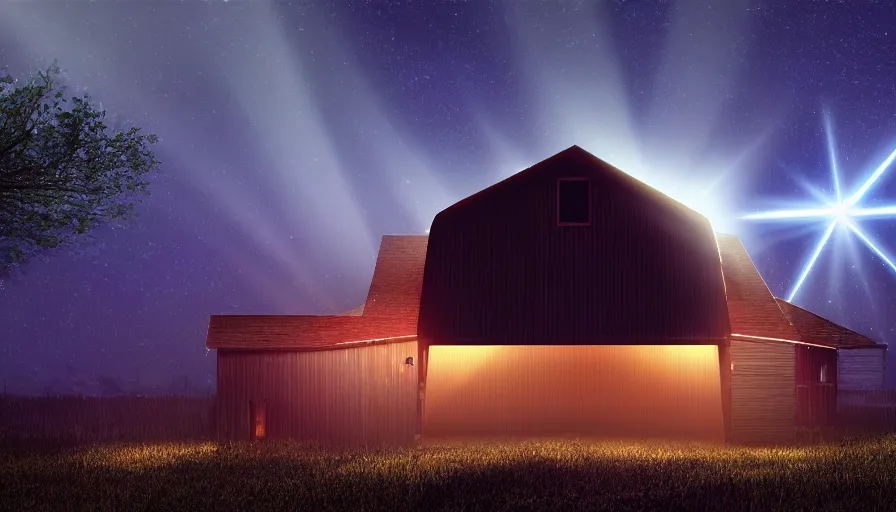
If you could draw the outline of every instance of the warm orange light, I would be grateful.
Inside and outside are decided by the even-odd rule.
[[[254,434],[255,439],[264,439],[266,432],[266,408],[264,402],[260,402],[254,406]]]
[[[433,372],[439,375],[439,379],[448,379],[453,387],[462,385],[485,369],[484,367],[492,360],[497,358],[492,356],[509,347],[495,346],[439,346],[435,345],[429,347],[429,357],[428,380],[432,380]],[[439,361],[438,365],[434,367],[432,361]],[[447,371],[447,375],[441,375]]]
[[[694,438],[717,441],[724,440],[718,350],[715,345],[699,346],[431,346],[424,409],[424,438],[456,437],[492,435],[496,437],[558,435]]]

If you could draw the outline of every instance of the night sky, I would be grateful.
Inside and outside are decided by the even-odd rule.
[[[896,8],[891,1],[805,1],[789,7],[778,1],[446,1],[292,2],[235,1],[0,2],[0,64],[21,79],[58,59],[73,93],[89,92],[115,122],[134,123],[161,136],[157,148],[161,166],[137,220],[99,229],[95,245],[54,253],[0,283],[0,372],[10,392],[99,391],[98,378],[114,379],[126,390],[214,389],[214,354],[203,347],[209,314],[328,314],[353,308],[364,301],[381,234],[424,233],[438,210],[575,143],[709,216],[716,229],[740,235],[774,294],[787,297],[825,227],[821,221],[770,224],[739,221],[745,212],[806,205],[815,194],[834,195],[823,118],[828,110],[844,192],[851,193],[896,146]],[[896,339],[896,273],[845,229],[836,231],[794,302],[882,342]],[[863,220],[861,226],[886,254],[896,253],[896,225],[892,219]],[[862,203],[868,207],[896,200],[896,168],[884,174]]]

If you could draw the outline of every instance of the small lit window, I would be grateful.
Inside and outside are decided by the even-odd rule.
[[[250,440],[263,440],[266,436],[266,409],[264,401],[258,402],[249,401],[250,417]]]
[[[825,383],[829,382],[828,381],[828,366],[826,365],[822,365],[820,369],[820,382]]]
[[[589,180],[581,178],[562,178],[558,180],[557,194],[558,204],[558,225],[589,225],[591,222],[591,189]]]

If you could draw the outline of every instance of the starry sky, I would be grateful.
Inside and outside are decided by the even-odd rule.
[[[161,136],[156,150],[162,163],[135,221],[98,229],[95,245],[54,253],[0,283],[0,372],[10,392],[44,393],[48,390],[98,391],[97,379],[112,379],[125,389],[214,389],[214,355],[203,347],[208,314],[326,314],[351,309],[364,301],[381,234],[425,232],[437,211],[574,143],[706,214],[718,230],[739,234],[774,294],[786,297],[826,225],[820,222],[766,224],[740,220],[746,212],[803,205],[833,191],[823,118],[829,112],[843,190],[854,190],[896,146],[896,8],[890,1],[811,1],[786,6],[777,1],[729,0],[722,2],[632,0],[279,2],[251,1],[0,1],[0,64],[21,79],[58,59],[72,93],[88,92],[115,122],[135,124]],[[846,230],[837,230],[795,299],[795,303],[884,342],[896,338],[896,274]],[[861,225],[884,251],[896,251],[894,221],[874,218]],[[866,196],[865,205],[881,205],[896,197],[896,176],[886,173]]]

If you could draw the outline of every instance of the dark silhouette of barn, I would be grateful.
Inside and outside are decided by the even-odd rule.
[[[332,316],[211,316],[206,347],[217,350],[219,437],[229,440],[253,437],[296,438],[341,445],[407,444],[415,441],[546,436],[669,438],[744,443],[790,440],[796,427],[829,425],[835,414],[838,383],[854,388],[882,386],[886,347],[773,296],[737,236],[715,233],[706,218],[575,146],[446,208],[435,217],[429,235],[383,236],[366,303],[355,310]]]

